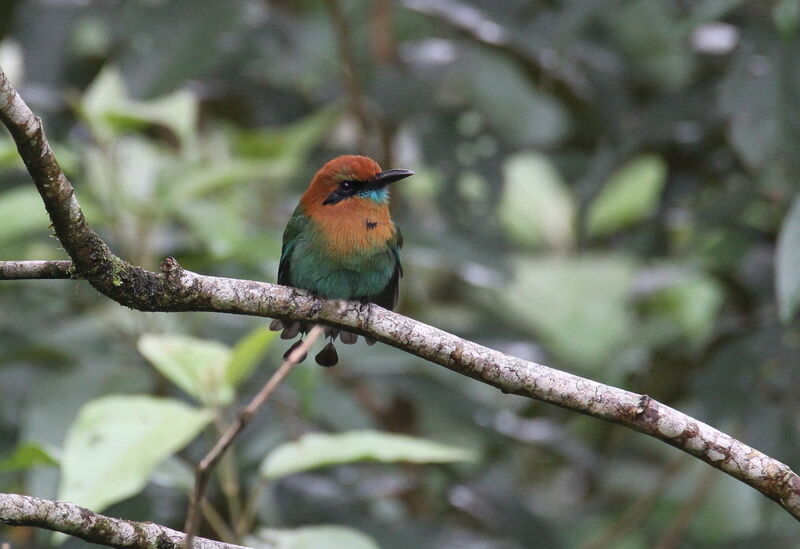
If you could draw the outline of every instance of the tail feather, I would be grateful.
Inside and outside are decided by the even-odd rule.
[[[338,362],[338,355],[332,340],[315,356],[315,360],[320,366],[327,367],[335,366]]]
[[[327,367],[335,366],[338,362],[338,354],[333,343],[338,337],[343,344],[350,345],[356,343],[359,335],[349,332],[330,327],[325,327],[325,337],[330,338],[330,341],[315,357],[316,362],[322,366]],[[309,331],[310,325],[304,322],[273,319],[269,325],[270,331],[281,331],[280,337],[285,340],[292,339]],[[288,358],[289,354],[303,341],[300,339],[289,348],[284,355],[284,360]],[[365,336],[364,339],[368,345],[373,345],[376,341]],[[299,362],[303,361],[308,357],[305,353]]]
[[[299,339],[284,353],[283,358],[284,360],[288,360],[289,356],[298,346],[302,344],[303,340]],[[296,363],[300,363],[304,361],[307,357],[307,353],[304,353]]]

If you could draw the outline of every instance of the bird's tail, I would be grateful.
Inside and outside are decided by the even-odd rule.
[[[326,367],[330,367],[335,366],[338,362],[338,354],[334,345],[334,341],[338,337],[342,343],[348,345],[356,343],[359,335],[326,326],[324,335],[331,339],[315,357],[315,361],[320,365]],[[311,325],[307,323],[299,321],[287,321],[276,319],[269,324],[270,331],[282,331],[280,338],[285,339],[293,339],[299,335],[301,339],[297,340],[284,354],[284,360],[302,342],[302,336],[310,331]],[[368,345],[373,345],[376,340],[363,336]],[[306,355],[305,354],[299,362],[305,361]]]

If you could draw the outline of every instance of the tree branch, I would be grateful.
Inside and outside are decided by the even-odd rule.
[[[796,518],[800,520],[800,478],[788,466],[697,420],[650,398],[498,352],[372,304],[364,308],[358,303],[326,302],[298,289],[259,282],[199,275],[182,269],[174,259],[168,257],[161,266],[161,273],[150,272],[116,257],[88,226],[70,184],[59,168],[44,135],[41,122],[28,108],[0,69],[0,118],[10,131],[49,213],[56,234],[73,261],[76,273],[103,294],[128,307],[146,311],[211,311],[321,323],[370,337],[510,393],[525,396],[628,427],[663,441],[684,451],[758,490],[778,503]]]
[[[59,260],[57,261],[0,261],[0,280],[41,279],[70,279],[72,274],[70,271],[73,262],[66,260]]]
[[[53,501],[17,494],[0,494],[0,523],[16,526],[32,526],[60,532],[80,538],[88,542],[121,548],[142,549],[183,549],[185,536],[182,532],[149,522],[137,522],[113,518],[95,513],[71,503]],[[194,546],[198,549],[248,549],[241,546],[196,537]]]

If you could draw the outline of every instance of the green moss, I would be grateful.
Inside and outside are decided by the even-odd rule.
[[[120,287],[123,283],[122,275],[129,267],[128,263],[110,253],[110,268],[108,274],[111,280],[111,284],[115,287]]]

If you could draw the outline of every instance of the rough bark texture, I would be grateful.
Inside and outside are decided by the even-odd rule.
[[[145,549],[183,549],[185,534],[153,523],[128,521],[97,514],[71,503],[53,501],[16,494],[0,494],[0,523],[18,526],[34,526],[56,531],[75,536],[89,542],[120,548]],[[241,546],[195,537],[195,549],[248,549]]]
[[[0,280],[31,279],[69,279],[72,275],[71,269],[72,261],[2,261],[0,264]]]
[[[199,275],[185,270],[172,258],[167,258],[161,266],[161,273],[148,272],[117,258],[88,226],[75,198],[72,187],[61,172],[46,141],[39,119],[32,114],[0,70],[0,118],[10,130],[50,214],[56,234],[73,260],[76,273],[105,295],[126,306],[145,311],[209,311],[318,322],[370,337],[510,393],[537,399],[588,415],[623,425],[661,440],[686,452],[758,490],[778,503],[796,518],[800,520],[800,478],[786,465],[699,421],[650,398],[498,352],[374,305],[364,306],[358,303],[325,302],[297,289],[259,282]]]

